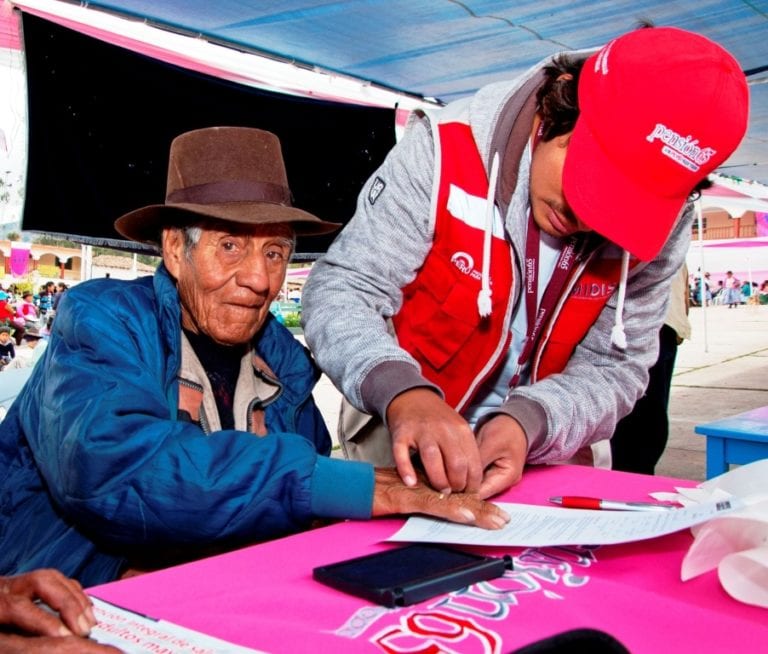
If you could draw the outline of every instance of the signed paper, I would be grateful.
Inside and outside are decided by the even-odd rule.
[[[98,624],[91,631],[91,639],[103,644],[112,645],[118,648],[125,654],[253,654],[258,651],[242,647],[166,621],[146,617],[91,596]]]
[[[494,546],[522,546],[537,547],[561,545],[602,545],[643,540],[672,533],[729,513],[742,507],[740,500],[734,499],[697,505],[661,512],[606,511],[573,509],[506,503],[498,503],[512,518],[502,530],[489,530],[423,517],[412,517],[388,541],[426,542]]]

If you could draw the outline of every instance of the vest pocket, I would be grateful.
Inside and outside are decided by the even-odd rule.
[[[415,294],[413,300],[421,309],[414,313],[411,333],[413,346],[421,353],[425,361],[436,370],[442,369],[463,347],[478,326],[480,318],[477,308],[477,291],[468,289],[458,284],[453,284],[440,303],[427,289]]]

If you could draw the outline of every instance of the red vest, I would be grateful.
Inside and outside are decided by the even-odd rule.
[[[448,404],[460,410],[466,407],[478,387],[500,363],[509,346],[513,293],[513,251],[502,230],[492,238],[491,268],[492,314],[482,319],[478,313],[477,298],[480,290],[486,201],[488,178],[469,126],[461,121],[437,124],[435,176],[437,194],[433,209],[435,226],[433,245],[415,279],[403,289],[403,306],[393,320],[399,344],[419,361],[424,377],[441,388]],[[610,260],[594,257],[575,268],[566,286],[566,290],[543,333],[531,366],[531,381],[562,370],[576,347],[596,319],[614,290],[620,276],[620,259]]]

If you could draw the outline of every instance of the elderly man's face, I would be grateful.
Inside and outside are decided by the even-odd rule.
[[[163,235],[163,260],[171,275],[176,279],[181,302],[183,327],[196,333],[204,333],[220,344],[235,345],[248,343],[262,326],[268,316],[270,304],[277,295],[283,283],[292,245],[292,230],[286,225],[233,226],[229,227],[204,228],[197,244],[185,252],[184,231],[177,229],[165,229]]]

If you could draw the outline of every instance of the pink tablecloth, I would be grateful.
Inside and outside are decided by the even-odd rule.
[[[768,612],[740,603],[725,594],[713,572],[684,583],[680,579],[681,561],[693,538],[688,531],[641,542],[595,548],[585,547],[521,549],[477,548],[488,554],[512,553],[516,568],[504,577],[410,607],[386,610],[312,581],[312,567],[391,547],[384,542],[402,523],[401,519],[343,523],[174,568],[89,589],[89,593],[115,604],[246,646],[273,652],[509,652],[526,644],[569,629],[589,627],[607,631],[634,653],[768,652]],[[545,504],[550,495],[589,495],[632,500],[648,499],[647,492],[696,483],[575,466],[555,466],[530,469],[521,484],[502,497],[503,501]]]

